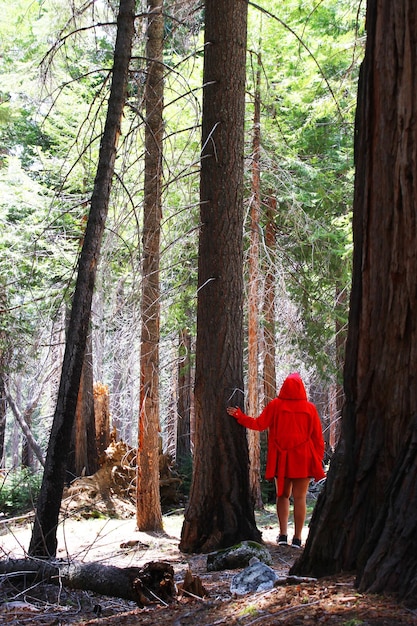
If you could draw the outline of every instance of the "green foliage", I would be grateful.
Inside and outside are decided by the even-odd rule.
[[[19,470],[13,470],[0,477],[0,512],[4,515],[17,515],[33,509],[35,503],[40,489],[41,481],[41,473],[34,473],[28,469],[21,469]]]
[[[191,456],[188,457],[180,460],[180,461],[177,465],[178,474],[181,480],[180,492],[186,499],[189,495],[191,486],[192,478],[193,464],[193,460]]]
[[[251,10],[249,41],[254,50],[262,52],[261,173],[261,193],[263,197],[271,195],[277,199],[277,256],[273,261],[285,290],[282,296],[291,299],[298,309],[298,322],[294,324],[295,334],[286,338],[308,367],[313,367],[323,379],[333,375],[337,366],[334,349],[335,319],[342,328],[347,322],[347,299],[342,308],[337,293],[349,291],[352,247],[350,224],[354,174],[353,153],[353,134],[359,64],[363,50],[364,15],[358,13],[358,4],[350,0],[300,3],[290,0],[286,2],[257,2]],[[253,90],[254,78],[249,74],[249,91]],[[248,131],[252,121],[248,118]]]
[[[250,198],[253,104],[257,54],[261,53],[261,198],[273,195],[277,200],[277,249],[272,259],[261,245],[262,262],[274,266],[277,279],[277,347],[280,361],[287,355],[324,377],[333,375],[336,365],[334,342],[336,320],[342,328],[347,321],[347,304],[339,305],[335,294],[349,291],[352,242],[350,228],[353,181],[353,131],[358,70],[362,52],[363,20],[355,0],[284,0],[260,0],[249,4],[246,158],[247,170],[245,197]],[[8,309],[0,317],[0,326],[8,335],[13,354],[10,370],[29,372],[48,340],[44,335],[61,307],[70,304],[76,265],[92,191],[107,100],[114,39],[116,2],[94,3],[94,15],[88,12],[89,4],[71,7],[65,0],[20,0],[5,5],[0,26],[1,78],[0,99],[0,278]],[[202,37],[203,13],[201,4],[188,0],[167,7],[165,58],[163,205],[161,244],[161,366],[176,357],[178,330],[187,326],[195,336],[199,213],[199,173],[202,82]],[[132,405],[137,400],[138,308],[140,301],[144,134],[145,38],[140,36],[145,23],[139,15],[128,98],[124,116],[106,232],[103,240],[92,326],[100,355],[98,367],[101,379],[120,376],[120,384]],[[171,384],[171,366],[162,374],[165,397]],[[161,400],[161,415],[169,414],[170,397]],[[136,420],[136,405],[130,415],[123,405],[125,421]],[[266,222],[262,213],[262,234]]]

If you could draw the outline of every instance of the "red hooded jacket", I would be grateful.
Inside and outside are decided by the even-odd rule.
[[[320,419],[315,405],[307,400],[306,392],[302,379],[298,373],[293,373],[286,378],[277,397],[268,404],[258,418],[249,417],[239,409],[235,416],[239,423],[249,429],[261,431],[269,427],[267,460],[265,478],[269,480],[277,477],[277,495],[283,495],[284,478],[298,478],[313,477],[316,481],[325,477],[322,464],[324,453],[324,443]]]

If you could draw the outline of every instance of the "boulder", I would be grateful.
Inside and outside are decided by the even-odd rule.
[[[207,557],[207,571],[219,571],[229,569],[235,569],[247,567],[254,556],[258,560],[268,565],[272,564],[272,559],[268,550],[262,545],[253,541],[244,541],[231,547],[211,553]]]
[[[241,595],[269,590],[273,588],[278,578],[278,577],[274,570],[266,564],[255,560],[246,568],[234,576],[232,580],[230,589],[232,594]]]

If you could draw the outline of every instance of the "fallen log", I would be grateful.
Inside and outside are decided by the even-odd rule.
[[[165,562],[150,562],[141,567],[132,567],[122,568],[95,563],[89,563],[50,561],[37,560],[29,559],[14,559],[0,560],[0,574],[22,581],[24,585],[42,582],[65,586],[69,588],[92,591],[101,595],[116,597],[135,601],[141,607],[152,603],[159,602],[166,605],[176,596],[176,586],[174,580],[174,571],[171,565]]]

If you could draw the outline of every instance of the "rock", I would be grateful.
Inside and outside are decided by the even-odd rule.
[[[253,557],[262,562],[268,565],[272,564],[272,559],[270,553],[265,547],[258,543],[253,541],[244,541],[231,547],[209,554],[207,558],[207,571],[218,571],[228,569],[235,569],[247,567]]]
[[[278,576],[272,568],[265,564],[259,561],[258,560],[234,576],[232,580],[230,589],[232,594],[241,595],[268,590],[273,588]]]

